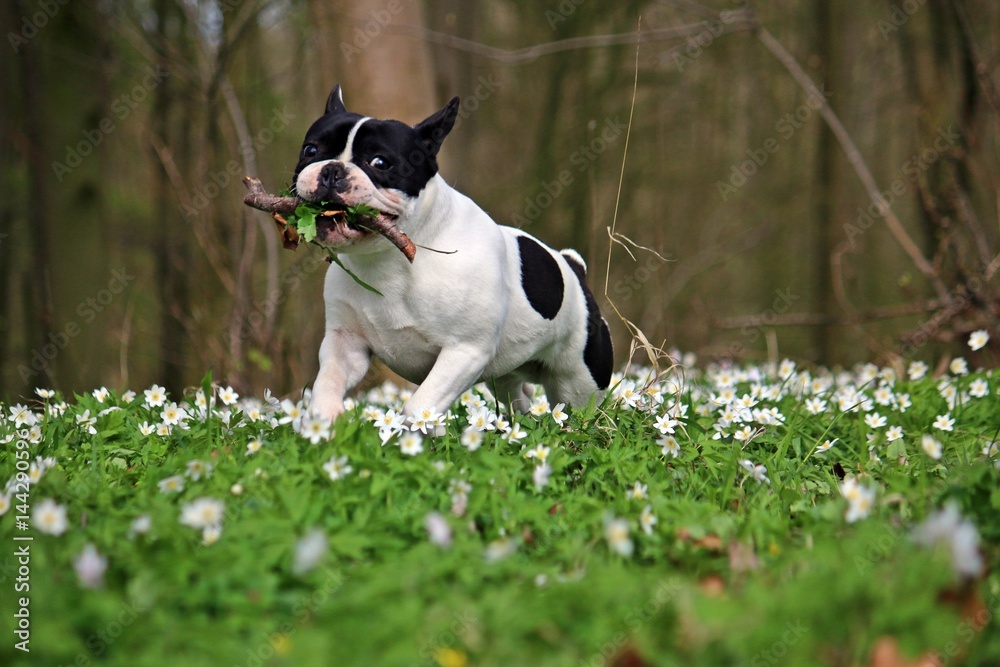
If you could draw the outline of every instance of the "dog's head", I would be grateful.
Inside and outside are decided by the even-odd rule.
[[[365,204],[391,216],[404,216],[429,182],[438,172],[437,155],[443,141],[454,125],[458,114],[459,98],[455,97],[440,110],[413,127],[397,120],[377,120],[346,111],[339,83],[329,95],[324,113],[307,131],[293,178],[293,189],[299,197],[312,202],[325,203],[331,208],[342,208]],[[323,218],[325,225],[317,227],[317,238],[323,244],[336,247],[350,246],[370,236],[369,232],[346,224],[330,222],[333,218]]]

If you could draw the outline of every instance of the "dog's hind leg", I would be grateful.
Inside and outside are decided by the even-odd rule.
[[[567,369],[559,373],[549,373],[543,378],[542,383],[545,388],[548,401],[552,405],[563,403],[574,408],[582,408],[588,405],[592,396],[596,395],[595,401],[598,405],[603,400],[604,392],[595,382],[586,364],[580,363],[571,369]]]
[[[511,411],[523,414],[527,413],[532,405],[534,392],[531,384],[525,381],[521,375],[516,372],[494,379],[496,398],[507,406]]]

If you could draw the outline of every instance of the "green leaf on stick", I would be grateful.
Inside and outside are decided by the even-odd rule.
[[[351,271],[337,258],[336,254],[315,241],[317,235],[316,222],[317,216],[326,210],[327,202],[318,203],[306,202],[297,207],[293,215],[287,218],[288,225],[295,229],[304,242],[319,245],[327,252],[331,262],[335,263],[349,275],[354,281],[367,290],[384,297],[381,292],[361,279]],[[365,227],[362,219],[376,216],[380,214],[379,210],[364,204],[360,204],[346,208],[347,220],[349,224]]]

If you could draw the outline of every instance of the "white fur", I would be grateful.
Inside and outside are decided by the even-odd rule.
[[[561,269],[564,286],[563,304],[554,319],[548,321],[533,309],[522,290],[517,237],[525,232],[496,224],[483,210],[436,175],[416,199],[402,198],[407,205],[398,225],[416,244],[451,252],[443,255],[420,247],[412,264],[385,239],[375,236],[339,250],[339,259],[362,280],[378,289],[384,297],[365,290],[337,265],[330,266],[325,283],[326,332],[320,351],[320,370],[314,386],[312,411],[328,419],[342,413],[344,395],[363,378],[373,353],[395,372],[420,385],[403,409],[412,416],[425,407],[445,412],[460,394],[478,381],[495,380],[500,398],[523,412],[532,399],[525,382],[544,383],[550,401],[584,406],[598,388],[582,359],[587,336],[587,305],[574,272],[560,253],[549,250]],[[355,194],[375,198],[375,192],[361,184]],[[301,173],[309,181],[314,164]]]
[[[366,121],[370,120],[370,117],[362,117],[349,132],[344,151],[342,153],[337,159],[346,163],[350,162],[353,156],[353,143],[359,129]]]

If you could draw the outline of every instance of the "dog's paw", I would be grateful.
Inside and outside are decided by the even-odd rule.
[[[308,413],[311,418],[326,420],[332,422],[344,412],[343,401],[329,401],[315,400],[308,406]]]

